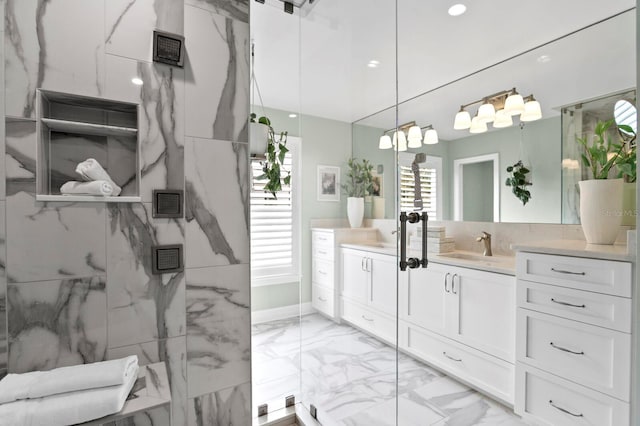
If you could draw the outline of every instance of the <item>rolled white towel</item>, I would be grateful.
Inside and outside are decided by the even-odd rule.
[[[120,194],[121,188],[117,185],[115,183],[101,165],[94,158],[90,158],[78,164],[75,171],[86,181],[93,181],[102,180],[110,182],[113,186],[114,190],[113,195],[116,196]]]
[[[9,374],[0,381],[0,404],[9,403],[18,400],[43,397],[76,391],[113,386],[119,386],[127,382],[133,376],[137,375],[138,367],[138,359],[135,355],[120,359],[67,367],[63,367],[47,371],[40,371],[18,374]]]
[[[110,196],[115,195],[115,188],[111,182],[103,180],[95,180],[97,181],[87,182],[69,181],[62,185],[60,189],[61,194],[71,195],[72,194],[76,195],[83,194],[93,195]]]
[[[63,426],[81,423],[116,413],[122,410],[127,398],[137,379],[138,371],[137,361],[130,373],[126,378],[125,382],[119,385],[83,390],[58,394],[36,399],[22,400],[0,405],[0,426],[15,426],[19,425],[40,426]]]

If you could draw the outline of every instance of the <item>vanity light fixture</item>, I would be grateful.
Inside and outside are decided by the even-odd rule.
[[[409,122],[392,129],[385,130],[379,140],[379,149],[389,149],[393,148],[397,151],[405,151],[409,148],[420,148],[422,144],[429,145],[438,143],[438,134],[431,124],[427,126],[421,127],[414,122]],[[393,139],[388,135],[393,131]],[[423,138],[422,130],[426,129]]]
[[[454,130],[464,130],[469,129],[470,133],[482,133],[488,130],[487,124],[493,122],[493,128],[504,128],[513,125],[513,116],[519,115],[521,122],[535,121],[543,117],[540,104],[532,95],[523,98],[514,87],[513,89],[505,90],[461,106],[455,117],[454,124]],[[476,115],[472,118],[467,108],[475,104],[481,104]]]

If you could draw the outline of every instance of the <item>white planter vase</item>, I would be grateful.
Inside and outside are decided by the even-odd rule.
[[[347,212],[349,223],[352,228],[358,228],[362,226],[363,219],[364,213],[364,198],[352,197],[348,197],[347,202]]]
[[[580,216],[582,228],[588,243],[593,244],[614,244],[619,232],[622,219],[623,185],[623,179],[600,179],[598,180],[588,180],[579,182],[580,194]]]
[[[264,124],[255,122],[254,123],[249,122],[249,142],[250,154],[255,154],[261,156],[265,154],[267,150],[268,136],[268,126]]]

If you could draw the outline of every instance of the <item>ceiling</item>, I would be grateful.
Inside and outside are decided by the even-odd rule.
[[[305,16],[284,14],[279,0],[268,0],[265,4],[251,3],[251,36],[256,45],[255,72],[265,106],[349,122],[361,120],[362,124],[385,128],[395,127],[396,108],[378,114],[399,102],[398,123],[415,120],[422,126],[433,123],[443,139],[457,139],[467,134],[452,130],[453,117],[460,106],[498,91],[515,87],[524,95],[533,93],[542,105],[544,117],[559,113],[559,107],[636,86],[635,10],[597,24],[591,25],[635,6],[634,0],[539,0],[535,1],[491,0],[469,2],[467,12],[459,17],[448,16],[447,10],[455,1],[398,0],[398,25],[396,50],[396,2],[392,0],[317,0]],[[367,66],[372,59],[380,63],[375,69]],[[537,60],[544,54],[551,60],[545,62]],[[561,37],[592,25],[572,35]]]

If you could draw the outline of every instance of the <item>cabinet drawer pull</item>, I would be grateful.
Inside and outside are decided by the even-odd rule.
[[[583,414],[576,414],[569,411],[556,405],[552,400],[549,400],[549,404],[553,407],[562,412],[570,415],[574,417],[584,417]]]
[[[573,354],[580,355],[585,355],[585,353],[583,351],[579,352],[572,351],[572,350],[561,347],[556,345],[552,342],[550,342],[550,346],[551,346],[556,349]]]
[[[553,268],[552,266],[551,271],[552,271],[557,273],[575,275],[584,276],[587,274],[584,272],[576,272],[559,269]]]
[[[450,293],[450,290],[448,288],[448,281],[447,283],[448,278],[451,274],[447,272],[444,278],[444,284],[445,292]]]
[[[458,359],[453,357],[449,355],[445,352],[443,352],[443,355],[449,359],[454,361],[457,362],[462,362],[462,359]]]
[[[568,303],[569,302],[558,301],[553,298],[551,298],[551,301],[554,303],[566,306],[574,307],[579,308],[586,308],[586,305],[582,304],[583,305],[579,305]]]
[[[367,321],[372,322],[375,320],[373,319],[368,318],[364,315],[362,315],[362,318]]]
[[[451,283],[451,291],[453,294],[457,294],[459,293],[455,291],[455,278],[460,276],[457,275],[459,274],[455,274],[452,276]]]
[[[366,271],[364,264],[366,258],[362,258],[361,261],[361,269],[362,271]]]

